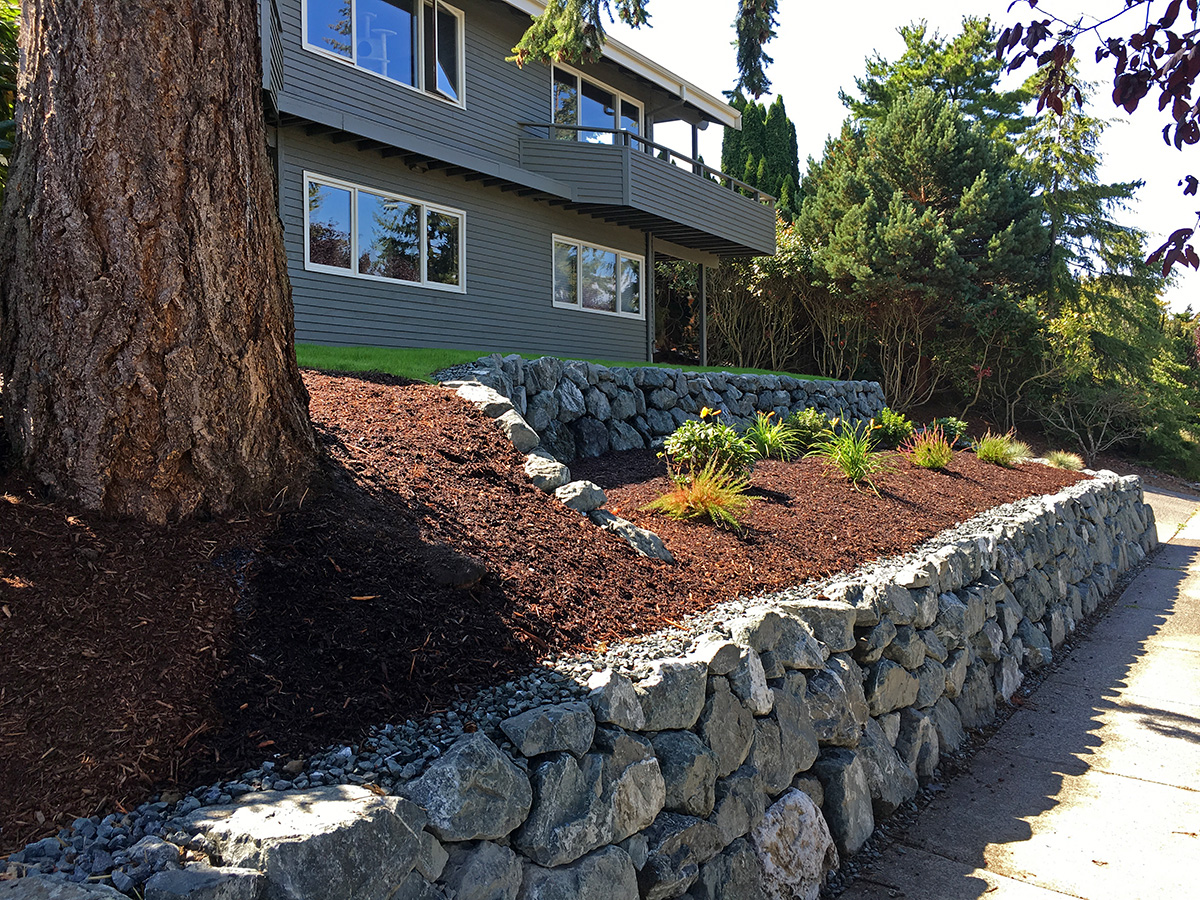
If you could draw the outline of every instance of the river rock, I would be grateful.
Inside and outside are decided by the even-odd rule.
[[[428,768],[422,776],[402,788],[400,793],[428,811],[430,829],[443,841],[491,840],[504,837],[524,821],[532,805],[532,793],[528,779],[496,745],[482,733],[477,732],[461,738]]]

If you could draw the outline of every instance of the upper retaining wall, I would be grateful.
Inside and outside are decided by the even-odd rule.
[[[876,382],[799,380],[788,376],[689,372],[679,369],[649,367],[611,368],[583,361],[565,361],[548,356],[528,362],[519,356],[495,354],[476,363],[473,378],[509,398],[516,409],[542,438],[543,446],[561,461],[598,456],[608,451],[640,449],[669,434],[705,407],[720,411],[737,424],[749,424],[758,412],[775,412],[780,418],[797,409],[816,408],[832,417],[842,416],[857,420],[873,418],[885,404],[882,388]]]
[[[918,779],[933,774],[942,751],[959,747],[967,730],[987,725],[1029,672],[1047,664],[1068,635],[1156,541],[1153,517],[1137,479],[1105,473],[1057,493],[998,507],[942,534],[911,554],[772,596],[724,604],[678,628],[603,652],[549,661],[546,668],[423,722],[381,728],[361,744],[320,754],[285,772],[268,763],[236,782],[198,789],[173,808],[149,803],[128,816],[86,820],[10,859],[35,871],[62,870],[80,878],[100,860],[116,866],[112,881],[127,889],[146,882],[145,900],[289,898],[580,900],[816,898],[824,876],[840,855],[859,849],[878,821],[918,792]],[[0,884],[0,898],[47,897],[26,879]],[[182,863],[182,846],[195,858],[234,867],[220,871]],[[113,897],[106,890],[78,887],[54,897]],[[98,846],[96,833],[118,836]]]

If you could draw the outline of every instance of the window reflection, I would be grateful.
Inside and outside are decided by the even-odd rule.
[[[600,128],[610,131],[615,128],[615,99],[612,93],[585,80],[582,84],[580,106],[580,125],[585,127]],[[591,143],[612,143],[614,136],[610,133],[582,131],[579,136],[580,140]]]
[[[641,264],[639,260],[622,258],[621,263],[620,294],[620,311],[627,314],[640,315],[641,295]]]
[[[420,281],[420,206],[395,199],[382,197],[365,191],[359,191],[358,208],[359,234],[359,273],[414,282]]]
[[[343,57],[352,58],[351,0],[308,0],[307,9],[307,38],[309,43]]]
[[[554,247],[554,302],[562,304],[578,305],[577,281],[578,277],[578,247],[573,244],[567,244],[556,241]]]
[[[460,229],[461,221],[458,217],[430,210],[427,214],[427,277],[429,281],[446,285],[458,285],[460,280],[459,266],[460,258]]]
[[[349,269],[351,264],[351,191],[310,182],[308,186],[309,230],[309,260],[316,264]]]
[[[613,312],[617,312],[616,291],[616,275],[617,253],[584,245],[581,262],[581,299],[583,308]]]
[[[357,0],[357,63],[361,66],[391,79],[410,85],[416,85],[416,53],[415,41],[417,29],[414,0]]]

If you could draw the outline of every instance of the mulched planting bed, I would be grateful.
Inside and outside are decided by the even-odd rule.
[[[549,654],[652,632],[726,598],[795,584],[904,550],[987,507],[1071,484],[1078,476],[1034,465],[1004,471],[961,454],[947,473],[927,473],[901,464],[879,481],[880,495],[855,490],[814,463],[760,463],[754,471],[755,497],[742,534],[671,521],[639,510],[665,486],[661,463],[647,451],[574,464],[573,475],[593,479],[609,491],[609,508],[660,533],[680,563],[673,567],[645,560],[526,482],[522,460],[491,423],[445,390],[384,377],[308,374],[304,375],[327,463],[302,501],[290,507],[164,529],[104,519],[45,499],[19,474],[0,475],[0,848],[11,848],[67,824],[76,816],[128,808],[155,792],[237,774],[275,754],[290,759],[335,741],[352,741],[370,725],[422,715],[482,686],[502,682]],[[454,588],[470,570],[465,558],[483,563],[479,582]]]

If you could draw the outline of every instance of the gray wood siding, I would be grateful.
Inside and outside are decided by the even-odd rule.
[[[526,168],[573,185],[576,200],[585,203],[627,206],[770,255],[775,251],[775,216],[772,208],[684,169],[633,148],[526,137],[521,141],[521,165]]]
[[[461,179],[433,173],[420,174],[375,152],[359,152],[350,144],[335,144],[324,138],[307,136],[301,128],[279,129],[281,208],[294,299],[297,341],[331,345],[452,347],[490,352],[529,352],[627,360],[646,359],[646,321],[553,307],[552,302],[552,242],[554,233],[640,255],[646,250],[644,234]],[[303,174],[305,170],[465,211],[466,293],[458,293],[305,270]]]
[[[700,230],[736,241],[768,255],[775,255],[775,216],[773,208],[650,155],[632,152],[630,160],[629,205]]]

